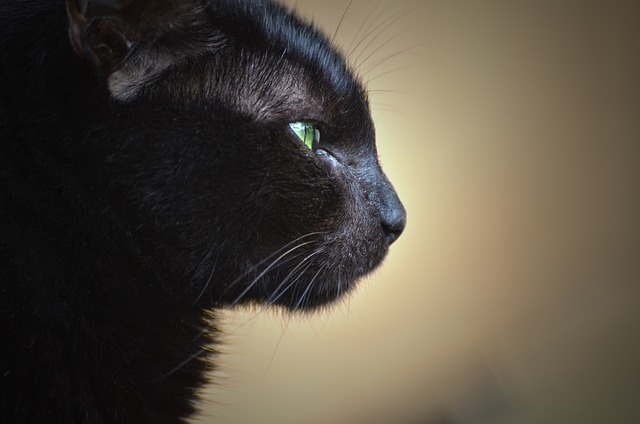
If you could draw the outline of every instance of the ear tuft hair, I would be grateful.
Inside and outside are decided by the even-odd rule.
[[[74,50],[79,56],[87,58],[92,61],[98,70],[105,75],[109,75],[117,69],[119,65],[139,40],[137,38],[141,5],[136,5],[137,2],[130,0],[67,0],[67,12],[69,19],[69,37]]]

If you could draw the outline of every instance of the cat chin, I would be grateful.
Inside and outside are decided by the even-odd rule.
[[[360,281],[368,275],[375,267],[370,270],[357,270],[352,274],[347,276],[334,270],[328,271],[326,275],[318,274],[310,275],[303,280],[299,282],[298,287],[275,300],[266,299],[264,304],[269,305],[277,305],[285,308],[291,311],[314,311],[325,307],[329,307],[337,303],[342,299],[347,296],[358,286]]]
[[[370,227],[366,230],[354,228],[340,234],[324,235],[313,241],[303,238],[279,251],[268,261],[260,261],[261,266],[252,265],[253,272],[227,289],[223,300],[224,306],[233,306],[246,304],[281,307],[290,311],[313,311],[334,305],[354,290],[361,280],[375,270],[383,261],[389,249],[383,233]],[[301,245],[300,251],[295,249]],[[308,246],[305,241],[311,241]]]

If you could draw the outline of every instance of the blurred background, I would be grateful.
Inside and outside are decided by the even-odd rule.
[[[531,424],[640,423],[640,3],[635,1],[511,0],[352,1],[334,38],[370,89],[381,162],[408,209],[409,225],[380,270],[361,284],[356,293],[330,311],[307,317],[256,310],[225,311],[218,383],[204,391],[206,409],[198,424],[438,424],[501,423]],[[286,2],[333,36],[350,0],[293,0]]]

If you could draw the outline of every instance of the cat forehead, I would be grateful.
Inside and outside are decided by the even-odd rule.
[[[282,121],[300,118],[320,120],[331,118],[331,105],[336,104],[336,97],[332,89],[318,75],[312,75],[306,67],[299,64],[296,59],[288,58],[284,55],[274,57],[267,53],[247,52],[235,52],[227,54],[207,54],[186,62],[169,70],[158,84],[151,85],[147,90],[148,96],[177,104],[194,105],[223,105],[226,110],[245,117],[253,121]]]
[[[270,73],[265,68],[284,70],[280,65],[285,61],[296,62],[315,74],[316,81],[320,80],[325,87],[336,93],[344,93],[355,90],[362,91],[346,64],[324,36],[311,25],[302,21],[290,10],[269,1],[234,0],[230,1],[209,1],[180,14],[173,19],[174,25],[163,25],[161,36],[153,43],[139,49],[117,70],[109,76],[108,82],[111,93],[117,99],[125,101],[133,99],[147,84],[152,83],[166,70],[198,57],[220,55],[235,56],[242,55],[253,60],[244,63],[254,75],[260,77]],[[310,91],[301,73],[292,72],[292,77],[299,76],[296,81],[273,74],[270,93],[300,97]],[[209,60],[209,64],[218,65],[218,70],[209,65],[211,82],[205,83],[205,87],[214,86],[212,82],[220,79],[218,73],[234,67],[222,60]],[[290,70],[301,69],[291,65]],[[189,12],[194,16],[184,17]]]
[[[220,25],[228,36],[239,44],[244,44],[245,48],[256,47],[266,49],[272,49],[285,55],[296,57],[301,61],[325,72],[325,76],[335,91],[344,91],[352,82],[352,75],[341,55],[336,52],[331,43],[314,25],[299,18],[292,9],[288,9],[277,3],[269,1],[256,1],[246,0],[239,3],[233,1],[229,2],[236,5],[236,13],[231,14],[223,19]],[[245,5],[241,8],[238,4]],[[243,11],[238,13],[238,8]]]

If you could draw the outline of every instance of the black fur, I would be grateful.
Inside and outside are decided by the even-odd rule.
[[[293,310],[310,310],[330,303],[352,289],[357,279],[375,269],[404,227],[405,211],[377,162],[373,128],[364,90],[323,36],[279,5],[267,1],[235,0],[144,1],[138,0],[5,0],[0,6],[0,338],[0,423],[177,423],[194,413],[195,391],[205,383],[216,332],[206,320],[208,310],[250,302],[277,305]],[[298,140],[287,124],[298,121],[315,122],[322,132],[319,150],[311,151]]]

